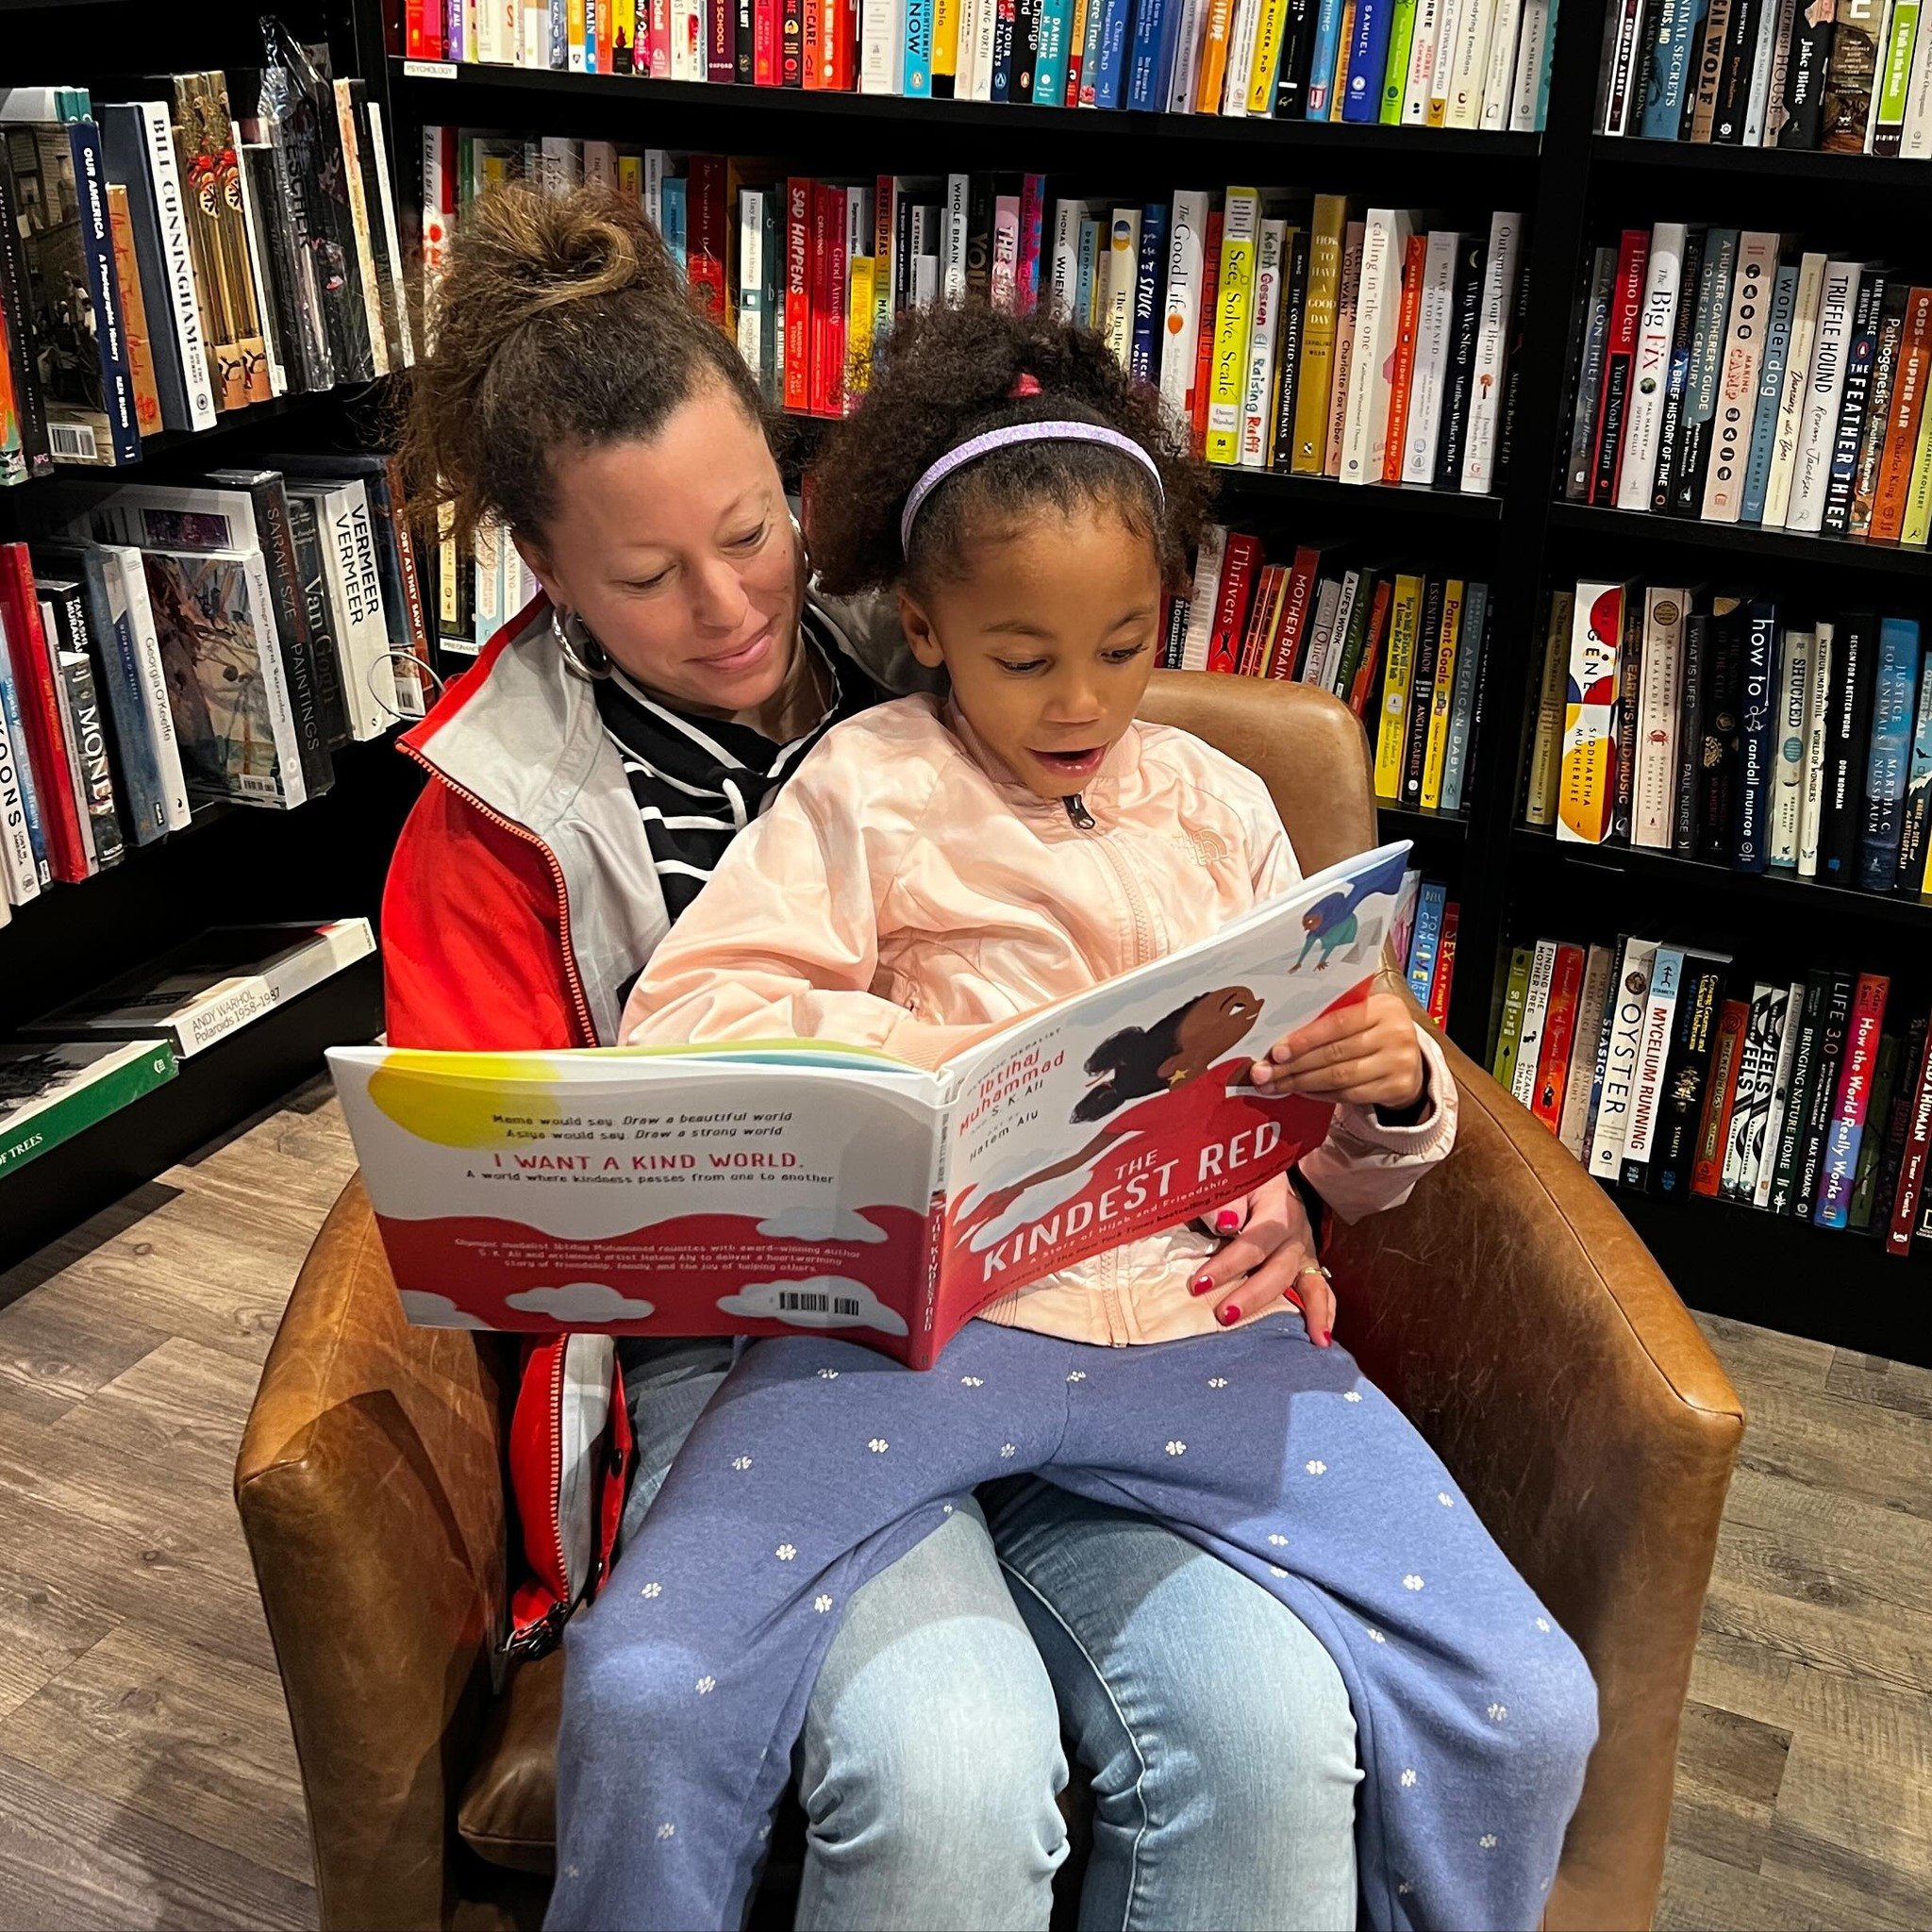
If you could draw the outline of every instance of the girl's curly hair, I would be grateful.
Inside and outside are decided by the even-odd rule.
[[[557,454],[651,437],[697,389],[716,383],[770,436],[758,385],[731,341],[695,304],[663,244],[636,204],[608,190],[583,189],[558,198],[508,184],[486,192],[466,211],[429,305],[430,352],[412,372],[398,441],[412,507],[427,523],[446,505],[464,534],[487,514],[525,532],[541,532],[556,505],[552,461]]]
[[[908,311],[885,342],[872,385],[854,415],[836,429],[809,473],[806,507],[813,566],[824,590],[846,595],[904,581],[914,587],[959,570],[968,538],[1011,523],[1042,503],[1066,510],[1104,504],[1156,543],[1165,583],[1177,587],[1213,496],[1208,469],[1191,455],[1187,433],[1169,423],[1152,388],[1132,380],[1098,334],[1044,317],[1013,315],[976,304]],[[902,555],[898,523],[908,493],[925,469],[949,449],[991,427],[1047,418],[1075,420],[1108,425],[1133,439],[1154,458],[1161,476],[1162,501],[1141,465],[1101,445],[1041,441],[1006,447],[966,466],[938,487],[916,518],[909,553]]]

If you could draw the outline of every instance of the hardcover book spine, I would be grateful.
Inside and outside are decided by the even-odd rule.
[[[1697,308],[1696,324],[1685,385],[1681,425],[1669,488],[1668,507],[1674,514],[1696,517],[1701,504],[1722,375],[1723,355],[1740,237],[1738,230],[1723,229],[1709,232]]]
[[[1269,220],[1261,222],[1238,454],[1241,467],[1259,470],[1268,467],[1271,456],[1270,441],[1275,419],[1274,386],[1276,364],[1275,349],[1280,319],[1282,278],[1288,230],[1285,221]]]
[[[1740,719],[1740,764],[1735,831],[1730,858],[1736,870],[1762,872],[1769,864],[1775,699],[1774,691],[1777,658],[1777,625],[1774,606],[1756,601],[1748,607]]]
[[[1889,1208],[1890,1217],[1886,1238],[1886,1253],[1903,1257],[1908,1256],[1924,1185],[1928,1158],[1932,1158],[1932,1037],[1927,1037],[1923,1053],[1912,1071],[1907,1135],[1899,1174]]]
[[[1514,309],[1522,227],[1521,215],[1500,210],[1492,216],[1487,248],[1479,327],[1474,361],[1474,378],[1459,486],[1464,494],[1488,494],[1495,488],[1495,461],[1511,314]]]
[[[1796,871],[1803,806],[1815,635],[1794,626],[1784,630],[1774,691],[1775,719],[1774,730],[1773,787],[1768,860],[1772,868]]]
[[[1222,235],[1217,318],[1206,453],[1209,462],[1231,466],[1238,463],[1251,317],[1259,199],[1255,190],[1234,189],[1227,193]]]
[[[1880,624],[1878,666],[1865,777],[1865,818],[1859,843],[1858,886],[1867,891],[1889,892],[1894,881],[1903,826],[1904,795],[1909,762],[1915,695],[1920,674],[1919,630],[1915,620],[1886,618]]]
[[[1510,1089],[1514,1098],[1525,1108],[1533,1108],[1541,1065],[1543,1035],[1558,950],[1555,942],[1544,939],[1535,945],[1519,1035]]]
[[[1192,412],[1192,381],[1197,357],[1197,339],[1202,321],[1200,303],[1204,260],[1204,243],[1208,216],[1208,195],[1202,191],[1180,191],[1174,195],[1159,387],[1162,403],[1174,423],[1189,422]]]
[[[1688,595],[1683,590],[1652,588],[1646,591],[1636,751],[1631,843],[1643,849],[1671,850],[1673,836],[1673,791],[1677,769],[1676,732],[1682,694],[1682,649]]]
[[[1829,261],[1826,268],[1809,373],[1801,416],[1790,497],[1784,526],[1792,531],[1817,533],[1822,529],[1830,474],[1830,464],[1853,332],[1861,266],[1854,262]]]
[[[1413,375],[1410,382],[1400,480],[1426,487],[1433,481],[1441,425],[1441,405],[1452,322],[1453,290],[1459,234],[1447,229],[1432,232],[1427,237],[1417,320]]]
[[[1650,507],[1682,277],[1686,231],[1683,224],[1659,223],[1653,230],[1642,302],[1638,322],[1631,387],[1616,475],[1615,504],[1618,508],[1641,511]]]
[[[1799,275],[1797,264],[1783,264],[1775,274],[1754,407],[1740,518],[1741,523],[1762,524],[1773,459],[1776,425],[1791,341]]]
[[[1824,288],[1826,258],[1818,252],[1801,258],[1785,375],[1773,440],[1772,457],[1761,522],[1766,528],[1783,527],[1790,507]]]
[[[1832,973],[1822,1002],[1814,1070],[1800,1135],[1790,1212],[1797,1219],[1809,1222],[1815,1213],[1823,1171],[1824,1148],[1834,1112],[1850,1019],[1855,981],[1850,974]]]
[[[1616,958],[1612,948],[1593,943],[1588,950],[1576,1011],[1574,1047],[1557,1124],[1558,1141],[1580,1161],[1586,1158],[1590,1108],[1598,1080]]]
[[[1820,622],[1812,636],[1809,671],[1810,687],[1807,695],[1804,765],[1800,797],[1796,869],[1800,877],[1815,878],[1819,873],[1820,843],[1830,726],[1832,681],[1835,652],[1835,625]]]
[[[1673,1039],[1679,991],[1686,961],[1682,951],[1659,946],[1655,956],[1639,1041],[1635,1074],[1619,1172],[1623,1186],[1644,1189],[1653,1153],[1666,1066]]]
[[[1745,1041],[1751,1008],[1741,1000],[1725,1000],[1721,1007],[1698,1128],[1689,1192],[1713,1198],[1721,1192],[1733,1127],[1745,1097],[1743,1091],[1756,1073],[1745,1071]]]
[[[1466,585],[1454,689],[1451,694],[1447,743],[1439,806],[1444,811],[1454,813],[1461,810],[1464,780],[1480,708],[1486,651],[1489,595],[1487,584],[1472,582]]]
[[[1570,1058],[1575,1042],[1577,1016],[1585,960],[1583,949],[1573,944],[1557,946],[1531,1102],[1532,1112],[1555,1134],[1558,1129],[1569,1079]]]
[[[1886,282],[1884,273],[1868,276],[1861,286],[1847,358],[1844,390],[1832,439],[1822,528],[1824,535],[1841,538],[1849,534],[1852,502],[1866,414],[1870,403]]]
[[[1685,1194],[1690,1187],[1704,1108],[1703,1104],[1722,1000],[1724,962],[1687,955],[1672,1031],[1672,1042],[1659,1092],[1654,1151],[1647,1180],[1651,1191],[1665,1196]]]
[[[1616,759],[1620,664],[1624,617],[1625,586],[1604,582],[1581,582],[1576,588],[1564,720],[1557,825],[1558,841],[1601,844],[1607,836],[1617,787]]]
[[[1865,1131],[1873,1077],[1890,988],[1886,975],[1864,974],[1858,976],[1852,1001],[1840,1077],[1821,1155],[1814,1224],[1835,1229],[1846,1226],[1860,1146]]]
[[[1703,520],[1735,524],[1741,511],[1764,337],[1777,267],[1779,237],[1775,232],[1745,231],[1740,240],[1712,430],[1711,447],[1702,501]]]
[[[1597,469],[1598,431],[1616,279],[1617,252],[1605,245],[1594,250],[1590,281],[1582,295],[1579,318],[1581,347],[1574,396],[1564,494],[1567,501],[1588,504]]]

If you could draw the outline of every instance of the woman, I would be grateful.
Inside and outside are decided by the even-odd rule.
[[[894,625],[812,594],[754,384],[728,341],[687,304],[678,275],[647,228],[613,203],[490,196],[468,217],[439,294],[436,345],[413,394],[405,449],[419,488],[446,490],[461,525],[487,512],[508,525],[545,595],[502,632],[407,744],[433,776],[396,849],[384,910],[391,1039],[396,1045],[505,1050],[609,1043],[631,979],[724,850],[831,722],[917,681]],[[855,1595],[815,1685],[796,1766],[808,1828],[801,1926],[1044,1926],[1053,1873],[1064,1857],[1062,1730],[1092,1774],[1098,1811],[1081,1922],[1091,1926],[1353,1925],[1355,1725],[1337,1668],[1294,1616],[1247,1579],[1150,1522],[1024,1480],[983,1496]],[[727,1342],[637,1343],[576,1337],[530,1349],[511,1435],[512,1475],[529,1574],[515,1593],[516,1641],[541,1648],[604,1573],[624,1521],[638,1522],[731,1357]],[[1233,1236],[1209,1266],[1218,1297],[1245,1314],[1295,1289],[1318,1331],[1333,1322],[1304,1211],[1278,1183],[1220,1230]]]

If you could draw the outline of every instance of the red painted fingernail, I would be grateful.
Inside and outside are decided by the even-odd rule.
[[[1303,1309],[1305,1306],[1301,1297],[1291,1288],[1283,1291],[1283,1299],[1298,1309]]]
[[[1321,1345],[1324,1347],[1329,1346],[1332,1341],[1332,1329],[1324,1329],[1320,1339]]]
[[[1191,1292],[1196,1296],[1204,1294],[1209,1291],[1213,1285],[1211,1277],[1204,1274],[1191,1282]]]
[[[1217,1320],[1222,1326],[1232,1326],[1240,1318],[1240,1309],[1235,1306],[1230,1304],[1224,1306],[1217,1311]]]
[[[1230,1234],[1238,1230],[1241,1224],[1239,1213],[1232,1209],[1224,1209],[1216,1216],[1216,1230],[1222,1234]]]

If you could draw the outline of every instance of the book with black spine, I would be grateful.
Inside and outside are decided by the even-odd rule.
[[[1666,1059],[1647,1181],[1649,1192],[1678,1197],[1689,1192],[1720,1006],[1730,956],[1686,952],[1683,962],[1669,1054]]]
[[[1867,756],[1877,677],[1879,622],[1875,612],[1864,608],[1845,613],[1839,621],[1834,638],[1818,850],[1818,878],[1830,884],[1850,885],[1856,876],[1860,831],[1863,825]]]
[[[1824,1170],[1824,1150],[1836,1107],[1839,1079],[1850,1020],[1856,975],[1848,972],[1832,971],[1822,1001],[1814,1059],[1815,1069],[1801,1130],[1790,1210],[1794,1218],[1808,1222],[1813,1218]]]
[[[1747,619],[1740,598],[1726,595],[1712,597],[1709,653],[1707,661],[1699,760],[1697,857],[1728,864],[1734,836]]]
[[[1800,1164],[1811,1108],[1819,1080],[1819,1047],[1825,1006],[1833,977],[1827,970],[1815,969],[1807,974],[1782,1120],[1779,1126],[1771,1186],[1765,1205],[1774,1215],[1791,1216],[1795,1209]],[[1849,1003],[1849,982],[1847,978],[1845,997]]]
[[[1624,445],[1624,429],[1635,363],[1640,320],[1648,265],[1650,232],[1647,228],[1625,229],[1620,237],[1603,361],[1602,390],[1594,425],[1595,446],[1589,501],[1607,507],[1615,502],[1617,471]]]
[[[1695,517],[1701,512],[1718,401],[1740,233],[1734,227],[1709,230],[1700,283],[1679,434],[1676,444],[1669,507],[1674,514]]]
[[[1291,228],[1279,327],[1273,468],[1284,474],[1291,469],[1294,445],[1293,434],[1307,288],[1310,230],[1306,224]]]
[[[1684,415],[1697,318],[1703,294],[1707,230],[1693,225],[1686,230],[1679,293],[1674,319],[1649,503],[1652,513],[1664,513],[1670,509],[1678,455],[1684,433]]]
[[[1764,872],[1770,861],[1778,689],[1779,633],[1776,605],[1769,600],[1754,599],[1745,607],[1744,645],[1739,708],[1739,758],[1735,796],[1735,827],[1729,856],[1732,868],[1743,872]]]
[[[104,701],[94,680],[84,591],[75,578],[36,576],[35,588],[56,675],[70,779],[80,818],[90,874],[118,864],[126,852],[104,723]]]
[[[1778,136],[1778,147],[1789,150],[1814,151],[1820,147],[1826,75],[1834,34],[1836,14],[1835,0],[1802,0],[1793,9],[1785,69],[1784,97],[1785,120]]]
[[[1575,384],[1564,495],[1567,501],[1588,503],[1595,472],[1599,438],[1597,428],[1603,395],[1603,375],[1607,348],[1617,254],[1611,247],[1600,246],[1593,251],[1591,275],[1583,291],[1580,312],[1581,353]]]
[[[1683,639],[1683,658],[1676,726],[1671,850],[1681,858],[1696,857],[1699,818],[1698,778],[1701,768],[1707,670],[1710,648],[1711,620],[1708,613],[1693,609],[1686,616]]]
[[[1767,0],[1732,0],[1723,49],[1711,134],[1712,144],[1736,146],[1743,143],[1761,8]]]
[[[1874,267],[1861,279],[1846,361],[1845,379],[1832,445],[1822,531],[1825,536],[1843,537],[1849,534],[1853,500],[1868,408],[1872,400],[1880,321],[1888,292],[1888,271]]]

